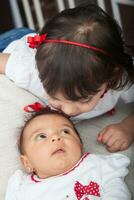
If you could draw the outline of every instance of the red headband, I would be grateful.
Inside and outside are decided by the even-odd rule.
[[[47,35],[47,32],[46,34],[40,35],[36,35],[32,37],[33,36],[28,36],[27,41],[29,43],[29,47],[32,48],[36,48],[39,44],[46,43],[61,43],[73,45],[78,46],[85,48],[90,49],[94,51],[102,53],[106,55],[110,56],[110,53],[109,53],[104,50],[100,48],[98,48],[94,46],[82,43],[69,41],[67,40],[50,39],[46,39]]]

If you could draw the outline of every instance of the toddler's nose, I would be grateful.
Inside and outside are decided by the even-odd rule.
[[[67,107],[63,107],[61,108],[62,112],[63,112],[67,115],[70,116],[74,116],[78,113],[75,111],[74,112],[74,108],[67,108],[69,107],[65,108]]]

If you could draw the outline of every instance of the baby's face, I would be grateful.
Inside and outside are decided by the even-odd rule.
[[[23,146],[25,154],[20,156],[25,168],[32,168],[35,172],[40,178],[44,178],[54,176],[63,173],[68,170],[72,168],[77,162],[80,158],[82,154],[82,145],[78,136],[74,129],[72,124],[63,116],[55,114],[49,114],[43,115],[38,116],[29,122],[25,129],[23,133],[24,135]]]

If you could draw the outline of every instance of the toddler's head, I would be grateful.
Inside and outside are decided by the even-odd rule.
[[[124,48],[124,42],[122,36],[122,32],[116,21],[112,18],[100,8],[98,6],[89,4],[81,6],[71,9],[67,9],[58,14],[47,22],[40,34],[47,33],[47,40],[65,40],[84,44],[94,47],[90,48],[63,43],[54,43],[50,42],[41,44],[37,49],[36,59],[39,72],[39,76],[48,95],[48,99],[50,104],[57,109],[59,109],[71,116],[92,110],[95,107],[104,91],[107,87],[113,89],[120,89],[133,80],[134,73],[132,67],[132,60],[129,55],[126,54]],[[69,104],[72,102],[88,102],[87,107],[78,106],[74,104]],[[93,100],[93,104],[90,104],[90,100],[102,90],[96,100]],[[94,48],[98,48],[103,51],[94,50]]]
[[[33,115],[25,124],[21,132],[18,144],[21,156],[21,160],[27,172],[37,174],[37,176],[41,178],[45,178],[61,174],[72,168],[78,161],[82,155],[82,143],[78,133],[72,122],[64,115],[58,112],[54,111],[44,111]]]

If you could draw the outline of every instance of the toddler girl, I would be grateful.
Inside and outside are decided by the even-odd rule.
[[[42,110],[38,113],[34,114],[25,124],[21,132],[18,145],[19,147],[21,160],[27,173],[20,170],[17,170],[14,175],[10,179],[8,185],[6,196],[6,200],[53,200],[51,199],[60,200],[95,200],[99,199],[104,200],[129,200],[132,199],[123,179],[128,173],[127,167],[129,163],[129,159],[125,156],[120,154],[114,154],[109,156],[95,155],[88,153],[83,153],[82,143],[78,133],[71,120],[64,115],[56,111],[49,110],[45,111]]]
[[[117,23],[106,13],[100,8],[98,6],[89,4],[81,6],[71,9],[67,9],[58,14],[47,22],[38,36],[31,35],[28,39],[29,47],[27,43],[27,36],[10,44],[1,56],[0,72],[5,74],[19,86],[31,92],[43,100],[54,108],[62,111],[76,120],[81,120],[95,117],[105,113],[110,110],[115,106],[119,99],[121,99],[126,103],[134,102],[134,68],[131,57],[125,52],[125,45],[122,36],[121,30]],[[134,139],[134,113],[130,116],[117,124],[111,124],[99,132],[97,140],[103,143],[109,151],[113,152],[127,149]]]

